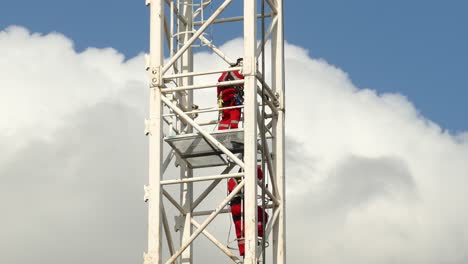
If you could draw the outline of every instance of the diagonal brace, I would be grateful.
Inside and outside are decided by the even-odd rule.
[[[234,197],[243,188],[245,184],[245,180],[242,180],[230,194],[223,200],[209,216],[195,231],[183,244],[176,252],[174,255],[172,255],[166,263],[167,264],[173,263],[182,252],[192,243],[194,239],[198,237],[202,232],[214,219],[220,212]]]
[[[177,114],[194,128],[207,140],[220,150],[230,158],[238,165],[239,165],[243,170],[245,166],[243,161],[241,160],[234,154],[207,132],[185,113],[179,108],[175,105],[167,98],[164,96],[162,96],[161,99],[167,106],[174,110]]]
[[[213,14],[193,35],[180,49],[168,62],[163,68],[162,70],[162,74],[164,74],[179,58],[193,43],[213,22],[224,10],[233,0],[225,0],[224,2]]]

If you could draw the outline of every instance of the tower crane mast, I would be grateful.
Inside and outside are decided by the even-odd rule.
[[[211,242],[211,246],[224,254],[226,263],[241,263],[250,264],[265,263],[286,264],[285,179],[285,105],[283,7],[283,0],[145,0],[150,12],[150,38],[149,53],[144,57],[149,78],[149,115],[145,123],[145,133],[149,139],[149,181],[145,188],[145,200],[148,204],[148,249],[144,256],[144,264],[178,263],[194,264],[201,258],[210,254],[195,251],[193,244],[203,236]],[[242,198],[242,233],[235,246],[227,244],[208,228],[223,214],[231,214],[230,205],[237,196]],[[242,64],[236,64],[236,60],[209,35],[214,27],[232,25],[243,33]],[[224,87],[243,87],[242,103],[227,106],[205,107],[203,98],[193,97],[195,92],[220,89]],[[242,112],[241,126],[232,129],[216,130],[219,124],[218,113],[234,109]],[[201,71],[193,66],[203,64],[194,53],[197,49],[211,51],[224,65],[220,68],[215,65],[209,70]],[[225,196],[213,195],[214,189],[226,189],[224,181],[234,179],[237,185]],[[241,72],[242,79],[218,81],[218,75],[225,73]],[[238,37],[228,29],[219,33],[228,38]],[[240,257],[236,246],[243,243],[246,252]],[[212,205],[207,202],[209,195],[216,203]],[[210,210],[198,209],[202,203]],[[219,167],[221,172],[213,173]],[[204,83],[199,80],[211,80]]]

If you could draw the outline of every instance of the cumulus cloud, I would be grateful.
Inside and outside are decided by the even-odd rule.
[[[142,185],[146,183],[147,159],[146,141],[142,134],[147,105],[146,77],[141,56],[127,60],[115,50],[90,48],[78,54],[73,48],[73,42],[59,33],[43,35],[29,32],[22,27],[10,27],[0,32],[0,112],[3,121],[0,125],[0,207],[2,211],[0,230],[0,262],[18,264],[34,261],[42,263],[139,263],[146,244],[146,209],[142,201]],[[345,72],[321,59],[312,59],[304,48],[288,44],[286,48],[287,120],[287,208],[288,260],[292,263],[463,263],[468,261],[467,201],[464,194],[468,183],[468,149],[467,132],[451,135],[419,113],[407,98],[399,94],[379,94],[372,90],[357,88]],[[223,63],[210,53],[198,53],[196,69],[207,70]],[[221,47],[232,57],[236,57],[241,40],[235,39]],[[211,98],[215,101],[213,91],[196,92],[196,99]],[[224,234],[222,223],[217,223],[212,232]]]
[[[466,143],[447,133],[431,121],[421,116],[411,103],[404,96],[397,94],[379,94],[369,89],[359,89],[353,85],[346,73],[322,61],[309,58],[305,50],[295,48],[286,53],[287,61],[288,112],[300,117],[288,119],[287,135],[301,151],[292,149],[288,156],[289,160],[294,160],[288,168],[289,196],[290,226],[300,226],[304,229],[289,228],[289,253],[291,258],[307,251],[309,259],[323,263],[463,263],[467,261],[466,242],[466,205],[464,195],[468,172]],[[309,237],[308,243],[294,244],[295,240],[300,241],[304,236]],[[305,157],[296,153],[308,153]],[[306,105],[307,111],[301,110]]]
[[[65,117],[84,107],[90,106],[109,98],[120,99],[116,97],[124,90],[129,88],[134,81],[140,84],[144,76],[139,69],[140,61],[134,60],[124,61],[124,56],[111,48],[98,50],[94,48],[90,48],[79,54],[74,51],[72,41],[60,34],[54,33],[43,35],[36,33],[29,33],[26,29],[19,27],[9,27],[0,33],[2,77],[2,96],[0,100],[0,111],[4,120],[9,122],[2,122],[1,129],[2,133],[8,135],[23,133],[27,136],[34,134],[47,135],[56,129],[65,122]]]

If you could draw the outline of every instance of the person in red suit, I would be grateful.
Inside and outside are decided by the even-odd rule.
[[[236,84],[238,85],[224,86],[218,86],[217,91],[218,105],[220,108],[225,107],[238,106],[243,104],[243,94],[244,84]],[[238,128],[238,125],[241,118],[241,108],[235,108],[233,109],[223,109],[221,112],[221,119],[218,125],[218,130],[234,129]],[[233,71],[231,72],[225,72],[219,77],[218,82],[232,81],[239,80],[243,80],[244,76],[238,71]],[[232,67],[242,66],[243,59],[239,58],[236,63]]]
[[[230,208],[235,227],[238,244],[239,252],[241,256],[245,256],[244,233],[244,224],[243,191],[241,190],[230,202]],[[224,86],[218,86],[217,89],[218,105],[220,108],[224,107],[239,106],[243,104],[244,86],[243,84],[236,84],[238,85]],[[218,130],[237,129],[241,118],[241,108],[235,108],[233,109],[223,109],[221,112],[221,119],[218,125]],[[218,82],[222,82],[238,80],[243,80],[244,76],[238,71],[232,71],[230,72],[225,72],[219,77]],[[259,206],[257,206],[258,221],[257,225],[259,237],[263,237],[263,220],[268,221],[268,214]],[[231,178],[228,182],[228,192],[231,193],[237,185],[241,179]],[[263,175],[260,165],[257,168],[257,178],[262,181]],[[235,64],[230,66],[235,67],[242,66],[243,59],[239,58]]]
[[[230,201],[230,208],[235,227],[236,234],[238,245],[239,250],[239,254],[243,257],[245,253],[244,234],[244,227],[245,223],[244,219],[243,196],[243,192],[242,190]],[[259,206],[257,206],[257,213],[258,217],[257,228],[259,237],[263,237],[263,225],[262,223],[265,219],[265,226],[268,220],[268,214]],[[237,185],[241,179],[230,178],[228,182],[228,192],[231,193]],[[260,166],[257,166],[257,177],[260,181],[264,177]]]

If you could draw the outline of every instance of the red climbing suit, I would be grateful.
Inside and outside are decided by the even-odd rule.
[[[239,252],[241,256],[244,256],[245,249],[244,240],[244,226],[245,222],[243,218],[243,192],[242,190],[231,200],[230,204],[231,212],[235,227],[238,244]],[[258,224],[257,222],[258,236],[263,238],[263,228],[262,223],[265,215],[265,225],[268,220],[268,214],[259,206],[257,206]],[[238,181],[237,179],[231,178],[228,182],[228,192],[231,193],[237,185]],[[257,176],[260,181],[263,177],[263,175],[260,165],[257,168]]]
[[[217,95],[219,107],[227,107],[239,105],[242,105],[243,97],[243,84],[237,84],[239,85],[227,86],[217,86]],[[241,116],[241,108],[237,108],[233,109],[226,109],[222,110],[222,117],[218,127],[219,130],[232,129],[238,128],[238,124],[240,120]],[[218,82],[232,81],[244,79],[244,76],[237,71],[231,72],[225,72],[219,77]]]

